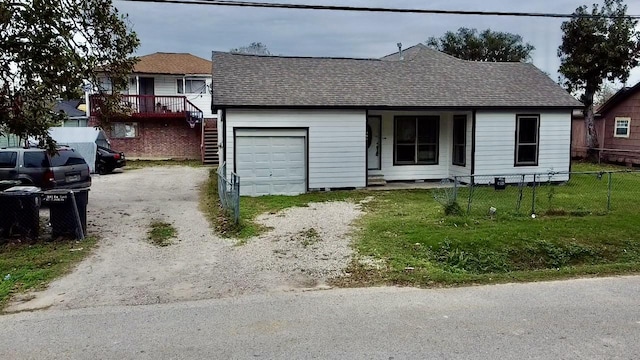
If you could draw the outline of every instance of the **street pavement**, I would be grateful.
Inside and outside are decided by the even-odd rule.
[[[45,310],[0,316],[0,359],[338,359],[640,359],[640,276],[442,289],[383,288],[347,289],[282,293],[156,305],[88,308],[73,310]]]

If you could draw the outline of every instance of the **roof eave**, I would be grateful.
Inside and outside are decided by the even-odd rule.
[[[554,110],[572,110],[581,108],[581,106],[568,105],[548,106],[539,106],[535,105],[527,106],[405,106],[383,105],[249,105],[227,104],[213,104],[212,110],[233,109],[315,109],[319,110],[330,109],[370,110],[397,110],[412,111],[439,110],[443,111],[460,110],[468,111],[473,110],[529,110],[533,109]]]

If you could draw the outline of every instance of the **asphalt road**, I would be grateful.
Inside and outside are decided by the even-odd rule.
[[[269,358],[427,359],[640,359],[640,276],[526,284],[514,284],[465,288],[424,290],[391,288],[350,289],[294,293],[271,294],[171,304],[119,307],[103,307],[72,310],[53,310],[0,316],[0,359],[36,358],[41,359],[186,359]]]

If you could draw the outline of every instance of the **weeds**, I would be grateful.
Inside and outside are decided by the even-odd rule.
[[[148,232],[148,239],[154,244],[161,247],[164,247],[172,244],[172,239],[176,237],[177,233],[176,229],[170,224],[165,222],[159,221],[155,221],[150,224],[150,228]]]

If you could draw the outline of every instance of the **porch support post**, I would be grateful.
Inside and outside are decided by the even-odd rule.
[[[136,80],[136,95],[138,95],[139,97],[140,93],[139,77],[137,74],[135,78]]]

